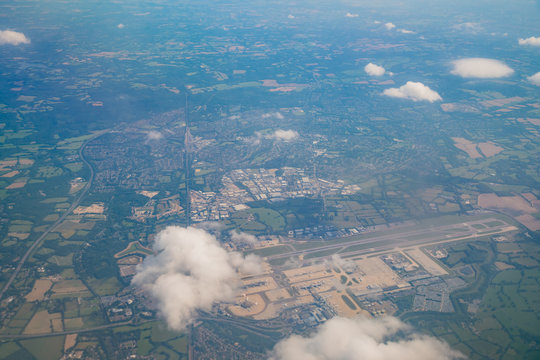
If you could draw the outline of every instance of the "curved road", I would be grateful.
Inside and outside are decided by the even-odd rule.
[[[108,132],[108,130],[85,141],[79,150],[79,155],[84,164],[90,169],[90,176],[88,181],[83,190],[67,211],[40,236],[34,242],[21,259],[18,264],[15,270],[0,292],[0,299],[2,299],[5,293],[9,288],[15,279],[30,255],[40,244],[48,234],[56,229],[79,204],[82,199],[91,187],[94,177],[94,169],[84,156],[83,151],[88,143]]]

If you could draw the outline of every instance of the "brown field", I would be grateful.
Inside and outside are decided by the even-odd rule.
[[[11,171],[1,176],[1,177],[10,178],[15,176],[19,174],[19,171],[15,170],[13,171]]]
[[[540,211],[540,201],[531,193],[522,194],[522,196],[504,196],[500,197],[492,193],[490,194],[480,194],[478,197],[478,206],[489,209],[495,209],[515,218],[518,221],[533,231],[540,230],[540,220],[531,215]]]
[[[30,159],[19,159],[18,162],[20,165],[30,165],[34,164],[34,160]]]
[[[74,211],[73,209],[73,213],[77,215],[84,214],[103,214],[104,210],[104,205],[101,203],[96,203],[89,206],[78,206]]]
[[[23,181],[21,181],[13,183],[6,187],[6,189],[14,189],[23,188],[26,184],[27,181],[25,180]]]
[[[524,214],[526,215],[521,215],[516,217],[515,219],[524,225],[528,228],[534,231],[536,231],[540,230],[540,220],[529,214]]]
[[[454,137],[451,139],[455,142],[454,146],[459,149],[465,151],[469,156],[469,157],[473,159],[482,157],[483,156],[479,153],[475,144],[468,140],[463,138]]]
[[[137,191],[137,193],[144,196],[149,198],[153,198],[155,196],[159,194],[159,191],[147,191],[143,190],[141,191]]]
[[[68,334],[65,339],[64,348],[64,352],[73,347],[76,345],[77,335],[78,334]]]
[[[500,197],[493,193],[489,194],[480,194],[478,198],[478,202],[479,206],[486,208],[490,208],[507,209],[529,213],[533,213],[538,211],[535,207],[531,206],[530,202],[524,199],[520,196],[506,196]]]
[[[499,153],[505,149],[491,142],[485,142],[483,143],[479,143],[478,146],[480,150],[486,157],[490,157],[495,155]]]
[[[29,294],[27,294],[25,298],[29,302],[35,301],[39,301],[44,299],[44,294],[51,288],[52,284],[53,284],[51,280],[47,279],[40,279],[36,280],[32,290]]]
[[[10,170],[10,168],[17,165],[17,160],[2,160],[4,161],[0,161],[0,171]]]
[[[30,234],[28,233],[19,233],[11,232],[13,233],[8,233],[8,236],[15,237],[21,240],[24,240],[29,237]]]
[[[495,262],[496,267],[500,270],[514,269],[514,266],[504,263],[505,262],[501,262],[497,261],[499,262]]]
[[[23,334],[33,334],[50,333],[52,327],[56,331],[61,331],[61,313],[55,313],[49,314],[47,310],[43,310],[36,313],[24,330]],[[60,328],[58,328],[58,319],[60,322]]]

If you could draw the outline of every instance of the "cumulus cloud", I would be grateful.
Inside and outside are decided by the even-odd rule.
[[[297,131],[293,130],[285,130],[280,129],[276,130],[272,133],[264,136],[265,138],[280,141],[285,141],[287,142],[295,140],[299,138],[299,134]]]
[[[118,30],[119,29],[123,29],[125,26],[125,25],[121,23],[117,25]]]
[[[359,16],[358,14],[355,14],[348,12],[345,16],[349,18],[355,18]]]
[[[277,344],[270,355],[268,360],[327,360],[331,359],[352,360],[362,359],[367,360],[391,360],[395,359],[408,360],[447,360],[464,358],[462,354],[451,349],[447,344],[432,337],[414,334],[409,327],[396,318],[390,317],[375,319],[360,318],[352,319],[335,317],[319,327],[315,333],[308,337],[293,335]]]
[[[465,22],[463,23],[457,24],[452,27],[456,30],[463,31],[473,33],[477,33],[481,31],[483,31],[483,27],[478,23],[472,22]]]
[[[145,290],[155,302],[160,315],[164,318],[171,329],[181,330],[194,319],[198,310],[210,310],[215,303],[234,300],[239,284],[239,272],[246,273],[255,273],[261,270],[259,258],[250,254],[244,258],[238,253],[225,251],[213,235],[201,229],[169,226],[158,234],[153,245],[154,254],[147,257],[137,268],[137,272],[132,281],[133,284]]]
[[[384,67],[371,63],[368,63],[364,68],[365,72],[369,75],[374,76],[380,76],[384,75],[385,71]]]
[[[527,45],[536,46],[540,46],[540,37],[533,37],[533,36],[525,39],[519,38],[518,41],[519,45]]]
[[[383,95],[391,97],[409,99],[415,101],[425,101],[432,102],[442,100],[441,96],[435,91],[431,89],[427,86],[419,82],[408,81],[407,83],[399,88],[391,88],[384,90]]]
[[[231,240],[236,243],[244,244],[253,245],[257,243],[257,239],[254,235],[243,232],[239,232],[235,230],[234,230],[230,232]]]
[[[387,30],[391,30],[396,27],[393,23],[389,22],[387,23],[385,23],[384,27],[385,26]]]
[[[415,32],[410,30],[404,29],[398,29],[397,31],[404,34],[415,34]]]
[[[157,131],[153,130],[147,132],[147,140],[159,140],[163,138],[163,134]]]
[[[515,71],[502,62],[494,59],[482,58],[465,58],[458,60],[452,62],[453,66],[452,74],[467,78],[500,78],[510,76]]]
[[[30,43],[30,40],[22,33],[14,31],[8,30],[1,30],[0,33],[0,45],[9,44],[11,45],[28,44]]]
[[[281,120],[284,119],[284,115],[279,112],[272,112],[270,113],[266,113],[262,115],[263,120],[264,119],[271,118],[276,118]]]
[[[531,76],[527,77],[528,81],[533,84],[537,86],[540,86],[540,72],[537,72],[537,73]]]

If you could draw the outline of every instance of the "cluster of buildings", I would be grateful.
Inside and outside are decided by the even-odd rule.
[[[191,211],[191,218],[193,222],[212,221],[229,218],[233,212],[248,209],[246,203],[254,201],[268,201],[272,202],[295,198],[312,197],[324,194],[339,193],[343,192],[350,193],[361,189],[354,185],[345,186],[343,181],[333,182],[307,176],[304,169],[288,167],[284,167],[280,169],[238,169],[230,172],[222,178],[223,188],[218,192],[190,191]]]

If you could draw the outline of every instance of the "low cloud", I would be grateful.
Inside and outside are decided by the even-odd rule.
[[[7,44],[11,45],[28,44],[30,43],[30,40],[22,33],[14,31],[8,30],[4,30],[0,31],[0,45],[4,45]]]
[[[121,23],[117,25],[118,30],[119,29],[123,29],[125,26],[125,25]]]
[[[345,15],[345,16],[349,18],[355,18],[359,16],[358,14],[353,14],[349,12]]]
[[[407,99],[415,101],[426,101],[431,102],[438,101],[442,100],[441,96],[435,91],[431,89],[427,86],[419,82],[408,81],[407,83],[399,88],[391,88],[384,90],[383,95],[391,97]]]
[[[293,335],[277,344],[270,355],[268,360],[295,360],[299,359],[312,360],[326,360],[330,359],[353,360],[391,360],[395,359],[408,360],[444,360],[461,359],[465,357],[460,353],[451,349],[446,343],[429,336],[414,334],[409,327],[396,318],[389,317],[374,319],[361,318],[351,319],[336,317],[321,325],[313,334],[308,337]]]
[[[415,32],[410,30],[404,29],[398,29],[397,31],[404,34],[415,34]]]
[[[540,46],[540,37],[528,37],[530,38],[522,39],[523,38],[518,39],[519,46],[520,45],[527,45],[536,46]]]
[[[276,118],[281,120],[284,119],[284,115],[279,112],[272,112],[270,113],[266,113],[262,115],[263,120],[264,119],[271,118]]]
[[[155,302],[160,316],[164,318],[171,329],[182,330],[195,318],[198,310],[210,311],[214,304],[233,300],[237,292],[239,284],[239,272],[250,274],[261,271],[259,258],[253,255],[249,255],[244,258],[238,253],[225,251],[213,235],[201,229],[169,226],[158,234],[153,245],[154,255],[148,256],[137,268],[137,273],[134,277],[132,283],[145,290]]]
[[[230,233],[231,239],[234,243],[241,244],[255,245],[257,243],[257,239],[254,235],[243,232],[239,232],[233,229]]]
[[[380,76],[384,75],[385,71],[384,67],[371,63],[368,63],[364,68],[365,71],[368,75],[373,76]]]
[[[537,86],[540,86],[540,72],[537,72],[537,73],[531,76],[527,77],[527,80],[531,83]]]
[[[264,136],[265,138],[280,141],[285,141],[287,142],[295,140],[299,138],[299,134],[297,131],[293,130],[285,130],[280,129],[276,130],[272,133]]]
[[[389,22],[387,23],[385,23],[384,26],[385,26],[387,30],[391,30],[396,27],[393,23]]]
[[[515,71],[502,62],[494,59],[482,58],[465,58],[451,62],[453,66],[452,74],[460,76],[464,78],[498,78],[510,76]]]
[[[479,32],[484,30],[482,26],[478,23],[472,22],[465,22],[463,23],[457,24],[452,27],[456,30],[467,32],[475,34]]]
[[[159,140],[163,138],[163,134],[157,131],[153,130],[147,132],[147,140]]]

